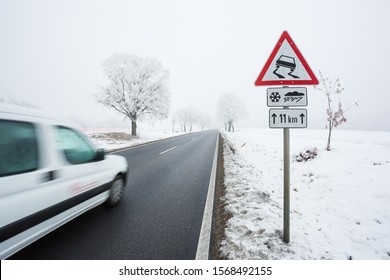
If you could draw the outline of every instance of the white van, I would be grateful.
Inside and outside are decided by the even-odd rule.
[[[127,181],[128,164],[126,158],[115,155],[105,155],[103,150],[96,150],[87,138],[76,128],[64,122],[41,116],[32,109],[0,104],[0,259],[6,258],[48,233],[83,213],[105,202],[109,207],[118,204],[122,197]]]

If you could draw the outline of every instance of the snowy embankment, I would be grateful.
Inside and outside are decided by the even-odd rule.
[[[290,244],[283,243],[280,237],[283,225],[282,209],[283,201],[283,130],[259,129],[224,134],[226,142],[224,154],[225,160],[225,176],[227,211],[231,212],[233,216],[228,222],[225,232],[226,237],[221,246],[221,252],[231,259],[390,259],[390,132],[351,131],[335,130],[330,152],[325,150],[327,132],[323,130],[291,130],[291,210]],[[317,148],[318,155],[312,160],[300,162],[294,160],[295,156],[308,148]]]
[[[92,143],[96,148],[102,148],[106,151],[109,152],[134,146],[146,143],[180,135],[184,134],[184,132],[169,132],[157,130],[142,131],[138,133],[138,136],[133,136],[127,133],[119,131],[109,132],[110,130],[95,131],[91,130],[87,130],[86,133],[88,137]]]

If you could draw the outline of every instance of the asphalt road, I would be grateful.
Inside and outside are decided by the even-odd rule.
[[[130,176],[124,199],[119,205],[111,209],[107,209],[104,205],[98,207],[86,213],[15,254],[11,259],[142,259],[150,260],[189,259],[195,259],[201,225],[216,145],[217,131],[206,132],[189,134],[118,152],[127,158],[130,166]]]

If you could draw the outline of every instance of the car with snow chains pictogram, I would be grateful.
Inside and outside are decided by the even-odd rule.
[[[8,105],[0,104],[0,258],[5,259],[45,235],[87,211],[103,203],[110,207],[117,205],[121,201],[127,183],[128,173],[128,163],[124,157],[116,155],[106,155],[103,149],[95,149],[86,136],[76,127],[69,123],[45,116],[32,109]]]

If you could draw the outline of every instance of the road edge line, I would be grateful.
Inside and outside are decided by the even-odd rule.
[[[199,237],[197,249],[196,256],[195,260],[209,260],[210,244],[211,238],[212,222],[214,203],[214,197],[216,181],[216,175],[218,154],[219,144],[219,131],[217,134],[216,145],[213,163],[210,178],[208,191],[206,201],[202,222],[201,229]]]

